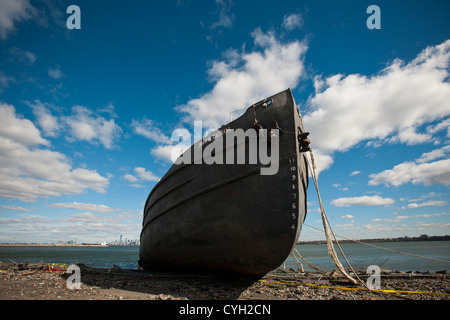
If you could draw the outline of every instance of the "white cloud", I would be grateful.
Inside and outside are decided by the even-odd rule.
[[[43,148],[50,145],[49,141],[42,138],[40,132],[32,122],[17,115],[13,106],[0,103],[0,164],[0,198],[13,198],[25,201],[33,201],[39,197],[59,196],[63,194],[78,194],[87,189],[91,189],[103,193],[109,182],[107,178],[103,177],[94,170],[89,170],[82,168],[72,168],[69,160],[64,154]]]
[[[133,119],[131,124],[134,133],[142,136],[155,142],[165,144],[170,144],[171,142],[170,138],[165,135],[161,131],[152,120],[144,119],[140,121],[137,121]]]
[[[48,75],[53,79],[57,80],[65,76],[59,67],[51,68],[51,66],[48,70]]]
[[[439,216],[449,215],[449,213],[445,212],[441,213],[429,214],[422,214],[414,215],[413,218],[429,218]]]
[[[133,183],[138,181],[138,179],[134,176],[130,174],[126,174],[122,177],[128,181]]]
[[[189,100],[187,104],[179,106],[178,110],[187,114],[184,120],[191,123],[195,120],[203,120],[203,127],[214,129],[218,128],[221,124],[229,122],[231,112],[242,109],[270,95],[275,94],[290,87],[295,87],[304,72],[303,61],[307,46],[299,41],[295,41],[287,43],[281,43],[273,33],[265,33],[257,28],[252,34],[256,50],[249,53],[227,50],[225,61],[214,61],[208,71],[209,76],[215,83],[213,89],[198,98]]]
[[[98,223],[94,225],[88,225],[92,228],[93,227],[96,229],[108,230],[108,223],[116,223],[136,217],[133,213],[127,212],[123,212],[112,216],[98,215],[94,214],[90,212],[83,212],[79,213],[73,214],[68,218],[64,218],[54,219],[55,222],[61,221],[64,222],[79,222]],[[109,230],[113,233],[115,231]]]
[[[351,223],[349,224],[338,224],[334,226],[338,228],[343,228],[344,230],[347,229],[359,229],[359,227],[355,227],[355,225]]]
[[[92,204],[84,203],[72,202],[74,203],[56,203],[48,205],[49,207],[54,208],[65,208],[79,210],[83,210],[96,212],[103,213],[110,213],[115,212],[121,210],[119,209],[111,208],[107,206],[103,205]]]
[[[13,218],[4,218],[0,217],[0,241],[17,238],[28,242],[40,242],[64,240],[73,240],[78,239],[78,243],[87,242],[91,242],[110,241],[119,237],[117,229],[126,238],[131,239],[135,239],[139,238],[139,233],[141,229],[142,215],[129,212],[123,212],[111,215],[95,214],[88,212],[81,212],[73,214],[67,217],[52,219],[42,216],[27,214],[18,214]]]
[[[362,197],[358,197],[340,198],[336,199],[331,202],[334,206],[341,207],[348,207],[353,205],[364,206],[387,205],[392,204],[396,201],[390,198],[383,198],[379,196],[360,196]]]
[[[117,118],[118,116],[115,112],[115,108],[113,104],[111,103],[108,104],[108,105],[102,108],[100,108],[99,107],[98,112],[109,114],[108,115],[113,118]]]
[[[449,203],[446,201],[432,200],[434,201],[428,201],[421,203],[411,203],[406,206],[404,206],[400,209],[404,209],[417,208],[427,206],[444,206]]]
[[[450,145],[448,145],[441,148],[437,149],[436,149],[430,152],[424,153],[422,155],[419,159],[416,160],[417,163],[425,163],[430,161],[433,160],[445,157],[449,154],[450,154]]]
[[[14,60],[18,61],[27,65],[33,65],[37,58],[32,52],[22,50],[16,47],[14,47],[9,50],[9,51],[12,56]]]
[[[446,159],[433,162],[425,162],[427,161],[439,158],[445,156],[447,152],[449,152],[448,146],[426,153],[422,154],[422,156],[415,161],[410,161],[401,163],[388,170],[383,171],[379,173],[370,175],[369,185],[377,185],[381,184],[397,186],[407,183],[430,185],[435,184],[446,185],[444,186],[450,185],[450,159]]]
[[[15,25],[19,22],[27,20],[33,17],[37,12],[36,8],[31,5],[29,0],[2,0],[0,3],[0,39],[6,39],[10,33],[15,30]]]
[[[312,111],[303,116],[303,120],[307,130],[311,132],[312,146],[315,150],[319,149],[323,154],[330,155],[337,151],[345,151],[365,140],[375,139],[412,144],[427,142],[432,140],[432,132],[422,133],[417,132],[417,128],[422,125],[445,117],[450,114],[450,85],[448,81],[448,71],[450,52],[450,39],[439,45],[426,48],[413,60],[407,64],[397,59],[379,73],[371,76],[352,74],[345,76],[341,74],[331,76],[325,79],[318,77],[315,82],[316,93],[309,101]]]
[[[134,175],[130,174],[126,174],[122,177],[132,184],[129,186],[137,188],[141,188],[146,187],[143,185],[135,182],[155,181],[159,181],[160,178],[150,171],[147,171],[145,168],[141,167],[135,167],[133,171],[134,171]]]
[[[52,137],[56,137],[61,131],[69,129],[70,135],[66,135],[69,140],[82,140],[87,141],[93,144],[101,143],[105,148],[110,149],[115,146],[115,140],[119,138],[122,132],[120,126],[116,124],[114,119],[107,119],[82,106],[76,106],[72,107],[72,115],[59,118],[51,114],[50,109],[56,109],[51,104],[45,103],[35,100],[34,103],[28,102],[24,102],[31,107],[39,125],[46,136]],[[111,104],[106,107],[99,110],[99,112],[106,113],[112,117],[117,116],[114,112],[114,106]]]
[[[343,216],[340,218],[347,219],[352,219],[355,217],[349,214],[348,214]]]
[[[32,211],[29,209],[25,208],[16,206],[6,205],[0,205],[0,208],[7,210],[18,211]]]
[[[221,27],[228,27],[226,28],[232,27],[233,22],[234,18],[235,18],[233,14],[230,13],[233,2],[232,0],[215,0],[218,10],[219,20],[211,25],[209,29],[215,29]]]
[[[168,162],[172,162],[172,152],[176,146],[172,145],[160,145],[150,150],[150,153],[154,156],[158,158]]]
[[[304,74],[303,60],[307,48],[306,44],[296,41],[285,43],[280,42],[272,32],[264,33],[258,28],[251,33],[256,50],[248,53],[230,49],[224,53],[225,59],[220,61],[213,61],[208,71],[208,76],[214,83],[213,89],[197,98],[189,100],[186,104],[178,106],[176,109],[183,114],[182,120],[192,125],[194,121],[202,121],[202,125],[205,130],[213,130],[230,121],[230,114],[247,107],[256,102],[266,97],[297,85],[298,81]],[[150,153],[154,156],[172,163],[172,152],[177,146],[173,145],[171,140],[158,129],[152,121],[148,120],[137,121],[133,120],[132,125],[134,132],[161,144],[151,149]],[[326,161],[333,159],[328,156],[323,157],[319,150],[315,154],[317,159]],[[178,146],[177,153],[182,153],[182,147]]]
[[[447,130],[447,138],[450,138],[450,118],[449,118],[440,122],[436,125],[427,127],[427,132],[431,134],[433,134],[442,130]]]
[[[82,106],[74,106],[72,109],[72,115],[65,118],[65,121],[69,127],[72,139],[88,141],[93,144],[100,142],[105,148],[110,149],[114,147],[116,138],[117,140],[122,133],[122,129],[116,124],[114,119],[108,120],[101,116],[96,115],[88,109]]]
[[[35,116],[37,117],[37,121],[39,125],[43,131],[46,136],[56,137],[60,129],[60,125],[57,117],[51,114],[48,108],[48,104],[42,103],[38,100],[35,100],[34,103],[24,102],[31,107]]]
[[[413,145],[432,141],[433,138],[431,134],[425,133],[418,133],[416,132],[416,128],[412,127],[407,127],[409,128],[404,128],[399,130],[398,135],[395,136],[390,139],[389,138],[389,142],[394,143],[399,142],[404,143],[408,145]]]
[[[422,201],[425,199],[429,198],[438,197],[442,196],[442,194],[440,194],[433,192],[429,192],[429,193],[421,195],[419,198],[412,199],[406,198],[400,198],[401,201],[417,202]]]
[[[350,189],[347,187],[341,187],[340,183],[334,183],[332,186],[336,188],[338,188],[338,190],[343,191],[347,191]]]
[[[389,221],[389,223],[385,225],[377,223],[371,223],[364,225],[365,230],[363,236],[367,237],[367,233],[373,232],[378,238],[382,234],[386,232],[391,232],[385,236],[391,237],[393,231],[399,236],[403,235],[406,233],[414,233],[421,232],[417,235],[425,233],[425,231],[436,233],[438,229],[442,229],[438,232],[446,233],[448,232],[448,228],[450,225],[450,223],[430,223],[426,224],[421,222],[419,222],[412,224],[404,224],[398,225],[391,222],[399,222],[403,220],[399,220],[395,221]]]
[[[137,167],[133,169],[135,170],[134,171],[138,177],[142,180],[147,181],[158,181],[159,179],[159,177],[158,177],[151,172],[150,171],[146,171],[146,169],[142,167]]]
[[[92,214],[91,212],[85,212],[81,213],[78,213],[71,215],[71,217],[67,219],[66,220],[66,221],[85,222],[95,223],[102,222],[103,220],[101,216]]]
[[[312,152],[314,162],[316,166],[315,170],[317,174],[318,175],[321,171],[325,170],[330,167],[333,163],[334,162],[333,157],[328,154],[324,153],[319,149],[314,149]],[[306,156],[310,164],[312,163],[311,154],[312,153],[307,153]]]
[[[361,172],[357,170],[352,172],[351,171],[350,176],[354,176],[360,174]]]
[[[0,93],[3,92],[4,89],[8,87],[11,82],[14,82],[14,78],[12,77],[7,76],[4,72],[0,70]]]
[[[147,188],[147,186],[142,184],[132,183],[128,186],[130,186],[136,188]]]
[[[179,146],[173,144],[173,142],[170,137],[166,136],[157,126],[152,120],[146,119],[141,120],[137,121],[133,119],[131,125],[134,133],[142,136],[148,139],[157,143],[157,145],[150,149],[150,154],[153,156],[166,162],[173,162],[171,157],[173,148],[180,149]],[[135,182],[137,181],[132,181],[134,176],[126,175],[123,177],[131,182]],[[135,187],[142,187],[142,185],[136,184]],[[181,155],[181,152],[178,153]]]
[[[389,223],[400,222],[407,219],[427,218],[431,218],[433,217],[449,215],[449,213],[445,212],[441,213],[427,214],[419,214],[411,216],[396,216],[395,218],[391,219],[390,218],[384,219],[379,219],[379,218],[370,220],[373,222],[387,222]]]
[[[283,27],[288,30],[290,31],[295,29],[300,28],[303,26],[303,18],[301,14],[296,14],[292,13],[290,14],[286,14],[283,19],[282,26]]]
[[[24,146],[39,145],[44,145],[48,146],[50,142],[42,138],[39,131],[30,120],[25,119],[20,116],[16,115],[15,108],[11,105],[0,103],[0,137],[6,139],[3,146],[7,147],[6,143],[10,142],[8,141],[16,142]]]

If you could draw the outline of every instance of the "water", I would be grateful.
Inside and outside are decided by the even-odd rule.
[[[88,266],[109,268],[115,265],[123,268],[136,269],[139,256],[139,246],[82,247],[54,246],[50,247],[38,246],[0,246],[0,261],[7,262],[14,261],[20,263],[48,263],[73,264],[82,263]],[[370,265],[377,265],[382,269],[390,270],[432,272],[442,270],[450,270],[450,263],[427,260],[383,250],[356,243],[342,243],[341,246],[351,265],[355,268],[365,269]],[[390,249],[443,260],[450,260],[450,241],[412,241],[410,242],[376,242],[371,244]],[[326,244],[300,244],[295,247],[304,258],[314,265],[321,269],[330,271],[336,268],[327,253]],[[290,256],[286,261],[286,267],[297,269],[294,259]],[[336,247],[342,263],[346,268],[346,263]],[[313,270],[303,263],[304,268],[307,272]]]
[[[138,264],[139,254],[139,246],[119,246],[97,247],[57,246],[0,246],[0,261],[7,262],[12,262],[9,260],[20,263],[41,263],[55,263],[68,265],[82,263],[90,267],[109,268],[115,265],[124,268],[136,269]]]
[[[450,270],[450,263],[431,260],[405,255],[372,247],[357,243],[344,243],[340,244],[343,251],[353,268],[364,269],[371,265],[377,265],[382,269],[386,270],[432,272],[443,270]],[[369,244],[389,249],[432,258],[450,261],[450,241],[411,241],[409,242],[374,242]],[[326,244],[299,244],[295,247],[303,257],[312,264],[321,269],[330,271],[336,268],[327,253],[327,248]],[[286,261],[286,267],[297,269],[297,265],[291,256]],[[335,249],[343,266],[347,268],[347,264],[340,253],[336,245]],[[309,271],[314,270],[303,263],[304,270]]]

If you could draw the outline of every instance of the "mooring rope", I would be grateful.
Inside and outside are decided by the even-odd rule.
[[[314,184],[316,189],[320,207],[323,226],[327,241],[328,253],[335,264],[341,273],[348,279],[356,285],[357,281],[349,275],[348,275],[340,261],[334,248],[330,233],[330,229],[334,237],[335,241],[339,248],[342,255],[346,261],[349,267],[353,272],[360,282],[365,286],[366,285],[358,276],[351,266],[342,250],[332,229],[326,214],[320,195],[317,179],[317,175],[316,171],[317,165],[315,161],[312,149],[310,147],[309,152],[311,161],[307,161],[308,165],[313,174],[312,176]],[[304,131],[305,128],[301,114],[299,113],[300,123]],[[312,165],[312,171],[311,169]]]
[[[326,274],[326,271],[319,268],[315,266],[308,261],[300,254],[296,248],[294,248],[293,255],[295,259],[295,254],[297,254],[301,259],[303,261],[310,267],[313,269],[318,270],[320,272],[325,272]]]
[[[327,243],[328,253],[332,260],[335,264],[340,272],[349,280],[356,285],[357,281],[348,274],[340,261],[334,248],[333,241],[332,242],[330,231],[333,235],[335,241],[342,255],[346,261],[349,267],[361,283],[365,286],[366,285],[358,276],[350,264],[342,250],[332,229],[324,208],[320,195],[317,179],[317,175],[316,171],[317,165],[314,158],[313,153],[311,148],[310,151],[310,156],[311,162],[308,161],[308,165],[310,169],[313,173],[312,177],[317,192],[323,225]]]

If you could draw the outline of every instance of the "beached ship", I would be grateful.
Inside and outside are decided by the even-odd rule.
[[[250,106],[242,116],[223,126],[210,136],[193,144],[182,156],[199,154],[198,149],[204,151],[221,137],[225,141],[231,131],[241,129],[247,132],[257,131],[257,140],[268,144],[278,142],[279,152],[277,159],[271,165],[278,169],[275,174],[262,174],[262,170],[270,166],[259,158],[251,164],[251,138],[241,141],[234,139],[232,146],[224,144],[223,148],[216,148],[209,153],[211,157],[231,155],[236,162],[232,164],[211,163],[208,159],[195,160],[189,163],[174,164],[150,192],[145,205],[141,235],[139,265],[145,270],[255,274],[264,274],[280,266],[289,255],[299,236],[307,208],[308,173],[305,152],[309,150],[309,141],[301,120],[300,114],[290,88]],[[245,148],[246,162],[237,164],[239,148]]]

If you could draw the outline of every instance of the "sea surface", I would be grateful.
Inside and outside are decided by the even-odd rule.
[[[0,262],[35,263],[55,263],[68,265],[82,263],[90,267],[109,268],[114,265],[129,269],[136,269],[138,265],[139,253],[139,246],[80,247],[62,246],[0,246]],[[371,247],[356,243],[342,243],[341,246],[352,267],[356,269],[366,269],[371,265],[376,265],[385,270],[432,272],[444,270],[450,271],[450,263],[430,260],[406,255]],[[369,244],[389,249],[437,259],[450,261],[450,241],[411,241],[409,242],[374,242]],[[336,268],[328,255],[326,244],[297,244],[296,249],[306,260],[320,269],[330,271]],[[289,256],[284,264],[287,269],[292,268],[297,271],[298,267],[293,257]],[[302,262],[305,272],[314,270]],[[336,246],[342,264],[347,267],[346,263]]]
[[[445,270],[450,271],[450,241],[408,241],[404,242],[371,242],[368,244],[388,249],[430,258],[445,260],[448,262],[436,261],[402,254],[373,247],[358,243],[340,243],[342,250],[353,268],[366,270],[371,265],[377,265],[383,270],[409,271],[432,272]],[[328,254],[326,244],[297,244],[295,247],[302,257],[315,266],[323,270],[331,271],[336,268]],[[297,263],[291,255],[285,262],[286,268],[292,268],[297,270]],[[343,266],[346,268],[349,267],[339,251],[339,249],[335,244],[335,249]],[[314,270],[299,259],[302,263],[305,271],[309,271]]]
[[[133,246],[83,247],[79,246],[0,246],[0,262],[33,263],[51,263],[64,264],[68,265],[82,263],[90,267],[106,268],[110,268],[114,265],[124,268],[131,269],[136,269],[138,265],[139,253],[139,246]]]

